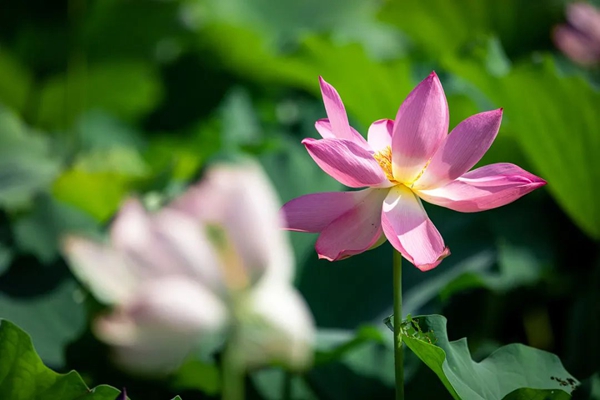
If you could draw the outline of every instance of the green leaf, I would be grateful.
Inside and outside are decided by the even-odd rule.
[[[238,73],[269,85],[276,83],[304,89],[320,97],[318,78],[321,75],[338,90],[351,117],[355,118],[365,127],[375,120],[383,118],[394,118],[401,101],[414,88],[407,59],[392,60],[384,64],[374,61],[361,46],[355,43],[342,45],[337,45],[320,36],[306,36],[297,51],[290,55],[278,55],[266,47],[259,36],[252,32],[238,27],[213,24],[202,30],[204,43],[223,58],[227,60],[227,67]],[[322,117],[326,116],[323,109]]]
[[[27,129],[15,115],[6,109],[0,109],[0,206],[11,208],[25,205],[29,202],[35,193],[48,187],[59,171],[59,163],[51,154],[50,142],[44,137]]]
[[[243,0],[212,0],[201,3],[191,3],[188,12],[193,15],[202,15],[201,22],[206,25],[206,21],[223,21],[241,26],[248,26],[265,37],[266,44],[273,48],[286,48],[296,45],[307,33],[329,33],[337,43],[357,42],[363,44],[375,58],[390,58],[403,51],[403,41],[396,31],[376,19],[376,14],[381,5],[376,2],[353,0],[332,0],[325,2],[310,0],[283,3],[276,0],[265,0],[258,2],[247,2]],[[319,13],[313,12],[318,8]]]
[[[85,310],[82,303],[85,296],[73,278],[65,275],[69,272],[55,264],[50,266],[33,265],[30,263],[16,263],[2,278],[0,297],[0,308],[2,312],[2,317],[9,319],[27,331],[31,336],[38,352],[45,362],[53,367],[62,368],[65,362],[65,347],[77,338],[85,328],[86,320]]]
[[[459,51],[483,35],[496,34],[511,53],[521,53],[534,49],[539,49],[540,44],[549,43],[549,33],[553,25],[563,17],[563,2],[529,2],[525,4],[519,0],[508,0],[501,2],[490,0],[466,0],[459,3],[442,0],[430,0],[425,3],[421,2],[386,2],[380,13],[382,19],[397,26],[413,40],[417,51],[437,59],[443,54]]]
[[[553,390],[559,392],[571,393],[579,383],[566,371],[557,357],[550,353],[520,344],[511,344],[502,347],[480,362],[473,361],[465,339],[450,342],[446,330],[446,319],[438,314],[407,319],[403,324],[402,333],[404,342],[439,378],[455,399],[500,399],[519,388],[531,388],[537,390]]]
[[[505,400],[567,400],[571,398],[571,396],[565,392],[561,390],[554,390],[550,389],[544,390],[539,390],[527,388],[522,388],[514,391],[509,394],[502,399]]]
[[[126,120],[134,120],[145,115],[155,107],[162,95],[162,88],[156,72],[150,65],[139,62],[129,61],[120,61],[111,63],[92,65],[88,69],[76,70],[70,75],[59,75],[48,80],[41,90],[38,118],[38,124],[50,128],[68,128],[80,114],[87,110],[98,109],[112,113],[117,117]]]
[[[4,399],[25,400],[114,400],[119,393],[116,389],[106,386],[99,386],[94,389],[89,389],[77,372],[73,371],[66,374],[58,374],[45,366],[35,351],[28,335],[14,324],[6,320],[0,320],[0,398]]]
[[[137,150],[128,146],[113,146],[108,148],[99,147],[78,156],[72,168],[62,173],[55,181],[52,190],[56,198],[66,203],[85,211],[101,221],[105,220],[115,213],[123,199],[135,186],[149,175],[151,171]]]
[[[90,110],[77,120],[76,130],[80,135],[80,142],[82,151],[99,150],[109,150],[113,148],[123,148],[140,149],[144,147],[146,139],[135,128],[112,115],[98,110]]]
[[[14,222],[14,232],[16,241],[20,250],[33,254],[41,261],[45,263],[52,263],[59,254],[60,241],[64,234],[75,232],[82,233],[95,233],[98,229],[96,222],[90,215],[84,213],[79,210],[64,204],[45,194],[35,199],[33,212],[19,219]]]
[[[54,183],[52,192],[57,199],[87,212],[99,221],[105,221],[117,211],[122,200],[130,191],[133,185],[132,178],[125,175],[112,172],[90,172],[76,168],[64,172]]]

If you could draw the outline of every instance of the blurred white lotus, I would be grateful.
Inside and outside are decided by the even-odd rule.
[[[65,239],[64,252],[76,276],[87,285],[99,300],[114,306],[113,312],[95,320],[94,330],[98,337],[114,347],[116,359],[123,367],[142,373],[168,372],[176,369],[193,349],[217,337],[226,337],[233,329],[242,361],[246,367],[275,361],[283,363],[294,369],[306,368],[312,361],[313,319],[303,299],[292,285],[294,259],[280,217],[276,195],[259,167],[251,162],[240,165],[220,165],[210,169],[203,180],[170,205],[154,214],[149,214],[137,200],[130,200],[125,203],[110,229],[110,243],[103,244],[84,238],[72,236]]]

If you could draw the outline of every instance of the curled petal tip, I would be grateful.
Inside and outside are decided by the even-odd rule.
[[[318,244],[314,247],[317,252],[319,260],[320,259],[326,260],[332,262],[344,260],[362,252],[363,251],[351,251],[343,250],[339,252],[334,256],[325,254],[317,248]]]
[[[332,262],[338,260],[338,258],[332,258],[326,255],[319,253],[318,254],[318,259],[321,259],[326,260]]]
[[[451,253],[449,247],[445,247],[444,249],[436,261],[432,263],[427,264],[415,265],[418,269],[424,272],[431,270],[438,266],[442,261],[444,259],[450,255],[451,255]]]

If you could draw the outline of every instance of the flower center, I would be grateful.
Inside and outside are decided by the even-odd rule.
[[[392,183],[397,185],[402,184],[407,187],[411,189],[414,185],[414,184],[423,174],[431,161],[431,159],[427,161],[427,162],[416,177],[409,182],[400,182],[394,178],[392,170],[392,151],[390,146],[387,147],[373,155],[375,159],[379,164],[384,172],[388,180]]]
[[[217,256],[221,264],[224,279],[228,287],[233,290],[239,290],[248,286],[249,282],[249,277],[244,266],[243,261],[234,247],[232,242],[228,234],[222,227],[215,224],[210,224],[206,226],[206,234],[216,250]]]
[[[431,159],[429,159],[425,165],[419,173],[412,181],[408,187],[412,188],[414,185],[414,184],[423,174],[431,161]]]
[[[384,172],[388,180],[393,183],[400,184],[394,178],[392,170],[392,154],[391,147],[387,146],[382,150],[372,155],[379,164]]]

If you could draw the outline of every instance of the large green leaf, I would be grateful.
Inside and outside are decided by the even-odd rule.
[[[528,392],[538,395],[537,391],[555,391],[555,396],[551,399],[563,399],[565,392],[570,394],[578,383],[564,368],[556,355],[520,344],[505,345],[480,362],[473,361],[466,340],[449,341],[446,329],[446,319],[438,314],[410,319],[403,323],[403,341],[429,368],[433,370],[455,399],[472,400],[499,399],[520,388],[536,389]],[[527,397],[514,397],[515,400]]]
[[[65,374],[58,374],[45,366],[35,351],[28,335],[15,325],[6,320],[0,320],[0,398],[15,400],[114,400],[119,391],[111,387],[102,385],[90,390],[75,370]]]

